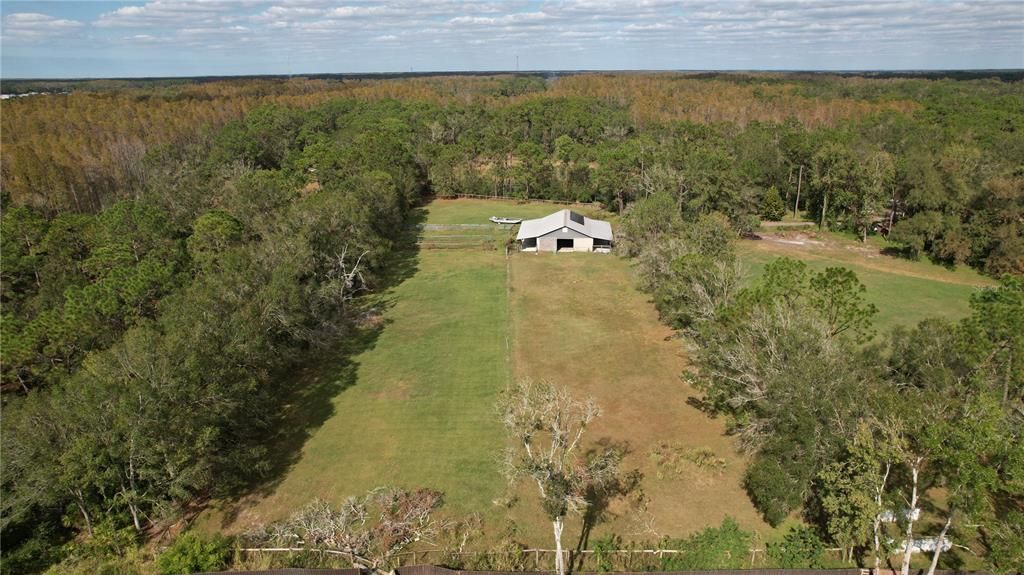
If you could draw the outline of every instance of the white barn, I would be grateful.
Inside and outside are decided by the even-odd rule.
[[[516,239],[520,244],[521,251],[531,252],[590,252],[595,251],[607,253],[611,248],[613,241],[612,227],[608,222],[585,217],[566,208],[542,218],[523,221],[520,225]]]

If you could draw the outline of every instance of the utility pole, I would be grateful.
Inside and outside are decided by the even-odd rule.
[[[893,224],[896,205],[895,190],[895,185],[893,185],[892,190],[891,208],[886,234],[887,239]]]
[[[798,213],[800,194],[801,191],[803,164],[800,165],[798,180],[798,188],[795,201],[793,213],[795,218],[797,217]]]
[[[823,201],[821,213],[821,218],[819,224],[819,230],[822,230],[823,228],[827,207],[828,199],[828,192],[826,189],[823,194]]]
[[[517,54],[515,57],[516,65],[516,69],[515,67],[516,72],[519,72],[519,57]]]

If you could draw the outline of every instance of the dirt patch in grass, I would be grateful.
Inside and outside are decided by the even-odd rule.
[[[877,237],[866,243],[855,242],[835,234],[801,230],[760,231],[760,239],[741,242],[741,248],[803,259],[813,259],[830,261],[837,265],[849,264],[887,273],[962,285],[977,286],[993,285],[995,282],[964,266],[950,269],[924,261],[913,261],[885,254]]]
[[[378,400],[385,401],[407,401],[413,398],[413,384],[408,381],[400,380],[387,382],[381,389],[370,393],[370,396]]]

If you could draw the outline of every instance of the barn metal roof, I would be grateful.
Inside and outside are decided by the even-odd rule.
[[[540,237],[564,227],[596,239],[612,241],[613,237],[611,227],[608,222],[589,218],[573,212],[568,209],[564,209],[541,218],[523,221],[520,225],[517,235],[516,240]]]

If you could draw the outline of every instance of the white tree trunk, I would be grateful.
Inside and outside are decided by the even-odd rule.
[[[142,531],[138,512],[136,506],[133,504],[129,503],[129,508],[133,521],[133,525],[137,533]]]
[[[562,547],[561,538],[564,525],[564,521],[562,517],[558,517],[553,522],[553,528],[555,540],[556,550],[555,567],[557,575],[565,575],[565,565]]]
[[[881,483],[876,488],[876,514],[873,522],[874,548],[874,573],[879,573],[881,560],[880,556],[881,538],[881,514],[883,499],[883,495],[887,481],[891,468],[891,463],[886,462],[885,471]]]
[[[946,521],[943,528],[936,541],[936,546],[929,569],[927,575],[934,575],[938,564],[939,558],[942,552],[942,546],[951,523],[952,519],[952,510]]]
[[[874,573],[879,573],[881,561],[880,554],[880,535],[881,525],[880,514],[877,514],[874,520],[873,524],[874,542],[873,540],[874,560]]]
[[[80,492],[76,491],[74,492],[76,504],[81,513],[86,524],[87,531],[90,537],[93,535],[93,530],[91,518],[84,505],[83,499]]]
[[[904,555],[901,568],[901,575],[909,575],[909,570],[912,551],[913,526],[918,496],[917,490],[918,484],[919,469],[921,462],[921,458],[916,458],[911,468],[912,474],[912,492],[910,502],[910,510],[907,519],[907,526],[905,534],[904,551]]]
[[[800,196],[802,180],[802,172],[803,168],[802,163],[800,166],[798,180],[798,187],[796,195],[796,200],[794,206],[793,213],[795,219],[798,214]]]

